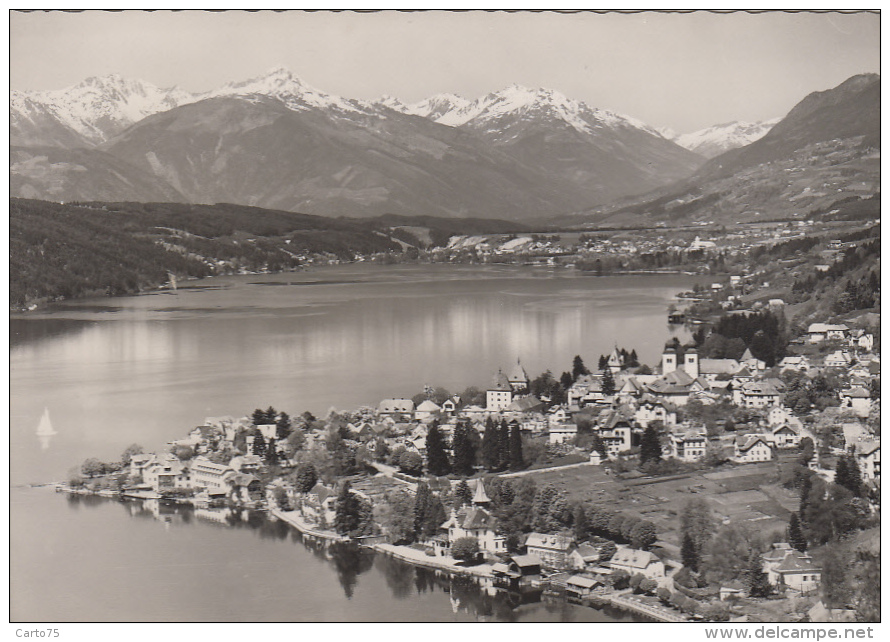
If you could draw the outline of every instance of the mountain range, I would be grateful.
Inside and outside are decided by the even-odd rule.
[[[880,75],[863,74],[852,77],[834,88],[808,95],[764,135],[748,145],[729,150],[707,161],[689,177],[653,191],[559,219],[559,223],[581,226],[596,225],[631,225],[750,222],[759,220],[800,219],[829,214],[842,204],[857,200],[864,201],[880,194]]]
[[[835,139],[847,141],[862,135],[866,148],[876,142],[879,76],[856,76],[837,88],[808,96],[784,118],[758,123],[730,123],[679,136],[631,118],[573,100],[554,90],[512,86],[473,100],[443,93],[409,105],[391,96],[372,101],[338,97],[312,87],[281,67],[262,76],[197,94],[114,76],[90,78],[66,90],[10,93],[10,195],[55,201],[224,202],[329,216],[371,217],[389,214],[584,222],[657,219],[666,212],[638,207],[650,201],[674,203],[668,220],[716,198],[708,184],[728,180],[738,171],[798,155],[809,145]],[[743,195],[710,214],[735,216],[739,207],[756,210]]]
[[[384,214],[491,217],[515,220],[545,217],[574,211],[661,186],[691,174],[705,159],[660,135],[656,130],[635,119],[585,105],[554,91],[513,86],[472,101],[445,93],[408,106],[389,96],[373,102],[343,98],[314,89],[283,68],[262,76],[196,95],[115,76],[92,78],[66,90],[10,93],[11,195],[60,201],[87,200],[183,201],[200,203],[229,202],[333,216],[374,216]]]
[[[775,118],[767,121],[760,121],[753,123],[738,121],[716,125],[697,131],[681,135],[674,134],[665,136],[683,147],[710,159],[732,149],[745,146],[765,136],[775,124],[779,122],[781,118]]]

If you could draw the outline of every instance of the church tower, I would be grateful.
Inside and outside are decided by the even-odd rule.
[[[662,356],[662,374],[663,376],[675,371],[677,368],[677,355],[674,348],[666,348]]]
[[[691,348],[685,352],[684,367],[685,372],[693,379],[697,379],[699,376],[699,364],[697,351],[695,348]]]

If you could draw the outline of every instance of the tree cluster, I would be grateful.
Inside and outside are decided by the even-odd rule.
[[[696,341],[704,340],[696,345],[701,358],[740,358],[745,349],[750,349],[753,356],[765,362],[767,367],[772,367],[785,356],[788,343],[788,338],[784,316],[767,310],[745,314],[726,314],[720,317],[707,338],[701,333],[694,334]]]

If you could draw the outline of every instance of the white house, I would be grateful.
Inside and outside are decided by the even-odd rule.
[[[782,373],[789,370],[806,371],[810,368],[810,362],[806,356],[787,356],[778,363]]]
[[[189,471],[175,455],[166,454],[161,456],[153,458],[142,470],[143,482],[150,485],[157,492],[165,489],[182,488],[190,486]]]
[[[779,403],[780,399],[780,394],[771,383],[763,382],[753,382],[745,383],[733,391],[733,401],[738,405],[749,408],[765,408]]]
[[[857,386],[842,390],[838,393],[841,401],[841,407],[853,409],[859,417],[866,417],[869,415],[871,407],[871,395],[869,391],[862,387]]]
[[[624,570],[633,575],[639,573],[650,579],[660,580],[665,577],[665,570],[664,563],[656,556],[652,552],[639,550],[630,548],[619,548],[613,556],[608,566],[615,570]]]
[[[798,429],[787,423],[784,423],[774,427],[771,433],[771,438],[773,445],[778,448],[793,448],[800,445],[801,435]]]
[[[572,423],[566,423],[562,424],[551,424],[549,427],[549,444],[561,444],[570,442],[578,435],[578,429],[576,424]]]
[[[599,428],[599,435],[606,449],[607,456],[611,458],[615,457],[620,453],[630,450],[632,446],[632,427],[631,420],[620,412],[616,410],[611,410],[604,414],[606,415]]]
[[[849,332],[849,328],[845,325],[834,325],[822,323],[814,323],[809,326],[807,332],[809,343],[820,343],[827,340],[844,339]]]
[[[767,574],[767,579],[771,585],[781,588],[787,588],[805,594],[818,590],[821,580],[821,567],[815,563],[810,555],[798,551],[792,548],[786,543],[773,544],[773,549],[763,556],[763,572]]]
[[[494,385],[486,391],[486,410],[493,412],[499,412],[507,409],[512,402],[514,390],[508,378],[500,369],[494,379]]]
[[[229,465],[217,464],[204,457],[200,456],[193,459],[190,466],[191,480],[193,487],[206,490],[210,494],[224,494],[228,492],[229,488],[229,480],[237,474]]]
[[[496,534],[496,523],[494,517],[486,510],[478,505],[471,507],[464,507],[456,511],[452,508],[452,516],[440,527],[447,530],[449,544],[453,544],[456,540],[466,537],[477,538],[480,550],[495,554],[506,552],[506,537]]]
[[[859,348],[869,353],[873,348],[874,344],[874,335],[870,333],[864,333],[857,338],[856,344]]]
[[[545,534],[533,532],[529,534],[525,544],[528,554],[535,555],[541,559],[543,566],[553,568],[566,568],[570,566],[570,555],[576,548],[574,540],[571,536],[556,534]]]
[[[442,411],[441,407],[431,400],[427,399],[419,404],[416,408],[414,414],[416,420],[424,421],[432,418]]]
[[[660,421],[668,428],[676,424],[676,408],[671,404],[662,400],[655,400],[649,399],[641,402],[634,414],[634,419],[642,428],[646,428],[651,421]]]
[[[880,478],[880,440],[859,441],[855,447],[855,451],[861,475],[865,481],[871,481]]]
[[[824,357],[824,367],[841,368],[846,368],[852,361],[852,356],[846,351],[838,350]]]
[[[769,426],[776,426],[787,423],[794,416],[791,410],[780,405],[775,405],[768,409],[766,417]]]
[[[708,359],[706,358],[699,361],[699,371],[700,377],[711,383],[721,376],[727,377],[733,375],[742,368],[741,364],[736,359]]]
[[[412,418],[415,408],[412,399],[396,398],[394,399],[384,399],[379,403],[377,412],[380,415],[396,416],[405,415]]]
[[[707,436],[706,431],[702,428],[690,428],[688,429],[678,429],[670,433],[670,440],[671,456],[682,461],[695,461],[699,460],[705,456],[707,452]]]
[[[761,371],[766,368],[765,362],[754,357],[749,348],[746,349],[741,359],[741,364],[750,369]]]
[[[129,474],[133,477],[141,477],[146,466],[148,466],[151,462],[155,460],[155,455],[150,453],[140,454],[131,456]]]
[[[749,463],[754,462],[769,461],[773,459],[773,451],[766,438],[762,435],[753,434],[735,437],[734,446],[734,455],[732,459],[738,463]]]

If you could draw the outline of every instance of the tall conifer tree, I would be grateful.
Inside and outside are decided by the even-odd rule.
[[[460,422],[455,429],[453,440],[453,469],[456,473],[469,476],[473,474],[475,462],[475,448],[468,430],[472,430],[466,423]]]
[[[502,419],[498,431],[498,469],[504,469],[509,467],[510,461],[509,427],[506,419]]]
[[[797,513],[791,513],[788,530],[788,540],[792,547],[801,552],[805,552],[807,550],[808,544],[801,527],[800,521]]]
[[[509,445],[510,447],[510,466],[511,470],[521,470],[524,466],[524,461],[520,428],[518,422],[513,424],[510,433]]]
[[[484,434],[483,435],[481,448],[482,452],[482,462],[487,471],[497,470],[499,466],[498,429],[491,417],[486,418]]]
[[[429,427],[426,442],[426,448],[428,472],[432,475],[437,476],[444,476],[451,472],[451,467],[445,447],[444,441],[438,428],[438,421],[433,421]]]

